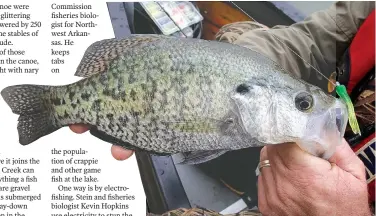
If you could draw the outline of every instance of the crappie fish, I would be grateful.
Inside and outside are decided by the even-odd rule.
[[[190,164],[201,163],[217,157],[231,150],[289,142],[295,142],[311,154],[324,158],[330,157],[334,150],[332,142],[339,143],[347,123],[346,105],[341,101],[325,93],[319,88],[294,77],[268,58],[247,48],[220,42],[155,35],[133,35],[124,39],[107,39],[93,43],[86,51],[75,74],[84,78],[76,82],[61,86],[23,85],[10,86],[2,90],[1,95],[14,113],[20,115],[18,125],[19,141],[21,145],[26,145],[65,126],[80,123],[91,125],[90,133],[102,140],[121,146],[127,149],[146,151],[154,154],[165,155],[183,152],[190,152],[189,157],[181,162]]]

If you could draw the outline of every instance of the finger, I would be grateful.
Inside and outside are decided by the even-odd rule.
[[[271,167],[269,166],[267,166],[260,169],[259,167],[260,176],[265,176],[265,179],[271,179],[268,177],[272,176],[271,169]],[[260,163],[268,159],[270,164],[270,159],[268,157],[268,155],[267,146],[266,146],[262,148],[260,154]]]
[[[127,150],[119,146],[113,145],[111,148],[111,152],[113,157],[117,160],[125,160],[132,156],[133,155],[133,151],[129,150]]]
[[[266,167],[259,169],[258,184],[258,207],[261,213],[266,214],[267,214],[268,209],[269,209],[267,197],[270,195],[270,191],[266,182],[265,181],[265,175],[266,175],[268,176],[268,172],[266,170],[266,173],[267,174],[263,173],[265,170],[266,169],[271,167]],[[267,160],[268,156],[267,155],[267,151],[266,147],[263,147],[260,152],[260,162],[266,160]]]
[[[271,201],[268,199],[275,195],[276,191],[274,178],[273,173],[273,167],[271,166],[267,166],[260,169],[260,174],[258,178],[259,185],[260,184],[261,184],[264,194],[266,202],[268,203]],[[273,158],[270,158],[268,154],[268,146],[266,146],[261,149],[260,156],[260,163],[265,160],[269,160],[269,164]]]
[[[82,124],[76,124],[74,125],[69,125],[69,128],[74,132],[80,134],[85,132],[89,130],[89,126]]]
[[[296,144],[294,143],[285,143],[276,145],[268,146],[268,151],[269,155],[273,155],[273,159],[271,162],[271,166],[273,166],[277,172],[284,172],[286,175],[288,171],[294,172],[297,170],[301,170],[302,168],[310,172],[318,172],[316,171],[322,172],[324,169],[329,170],[332,168],[329,162],[325,160],[318,157],[312,155],[305,151]]]
[[[269,195],[265,190],[265,184],[262,180],[260,174],[258,177],[258,206],[257,206],[259,210],[263,215],[267,215],[267,211],[271,208],[268,205],[267,199],[265,198]]]
[[[352,174],[353,175],[359,179],[364,180],[365,180],[366,175],[365,174],[365,167],[363,163],[359,158],[354,152],[346,141],[347,140],[343,139],[342,144],[336,147],[336,150],[334,154],[330,159],[329,157],[329,162],[333,163],[340,168],[345,171]]]

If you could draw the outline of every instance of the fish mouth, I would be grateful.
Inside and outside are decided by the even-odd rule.
[[[325,114],[322,120],[326,123],[324,123],[324,127],[322,127],[319,133],[319,139],[322,143],[326,143],[326,145],[330,145],[333,147],[342,144],[342,140],[344,136],[346,128],[348,121],[348,115],[347,108],[344,102],[340,99],[336,99],[335,103],[328,111],[326,115]]]
[[[309,123],[306,128],[302,137],[298,142],[301,147],[310,153],[325,159],[329,159],[333,155],[335,151],[337,146],[341,145],[344,135],[348,121],[348,115],[347,108],[344,102],[340,99],[336,99],[335,103],[322,115],[314,116],[308,120]]]
[[[345,104],[342,100],[336,100],[336,103],[334,109],[335,113],[335,117],[336,125],[341,139],[342,137],[343,139],[345,132],[348,121],[348,115],[347,108]]]

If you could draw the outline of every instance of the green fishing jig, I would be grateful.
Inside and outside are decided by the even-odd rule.
[[[347,107],[349,118],[349,123],[353,132],[353,133],[361,135],[360,129],[358,124],[353,104],[348,94],[345,86],[340,84],[339,82],[336,82],[336,92],[339,96],[345,103]]]

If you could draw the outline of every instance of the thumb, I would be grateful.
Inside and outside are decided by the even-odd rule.
[[[361,180],[365,180],[366,176],[365,171],[365,167],[363,163],[354,152],[346,141],[347,140],[343,139],[341,145],[337,146],[335,152],[331,158],[329,158],[329,162],[333,163],[343,170],[351,174],[357,178]]]

